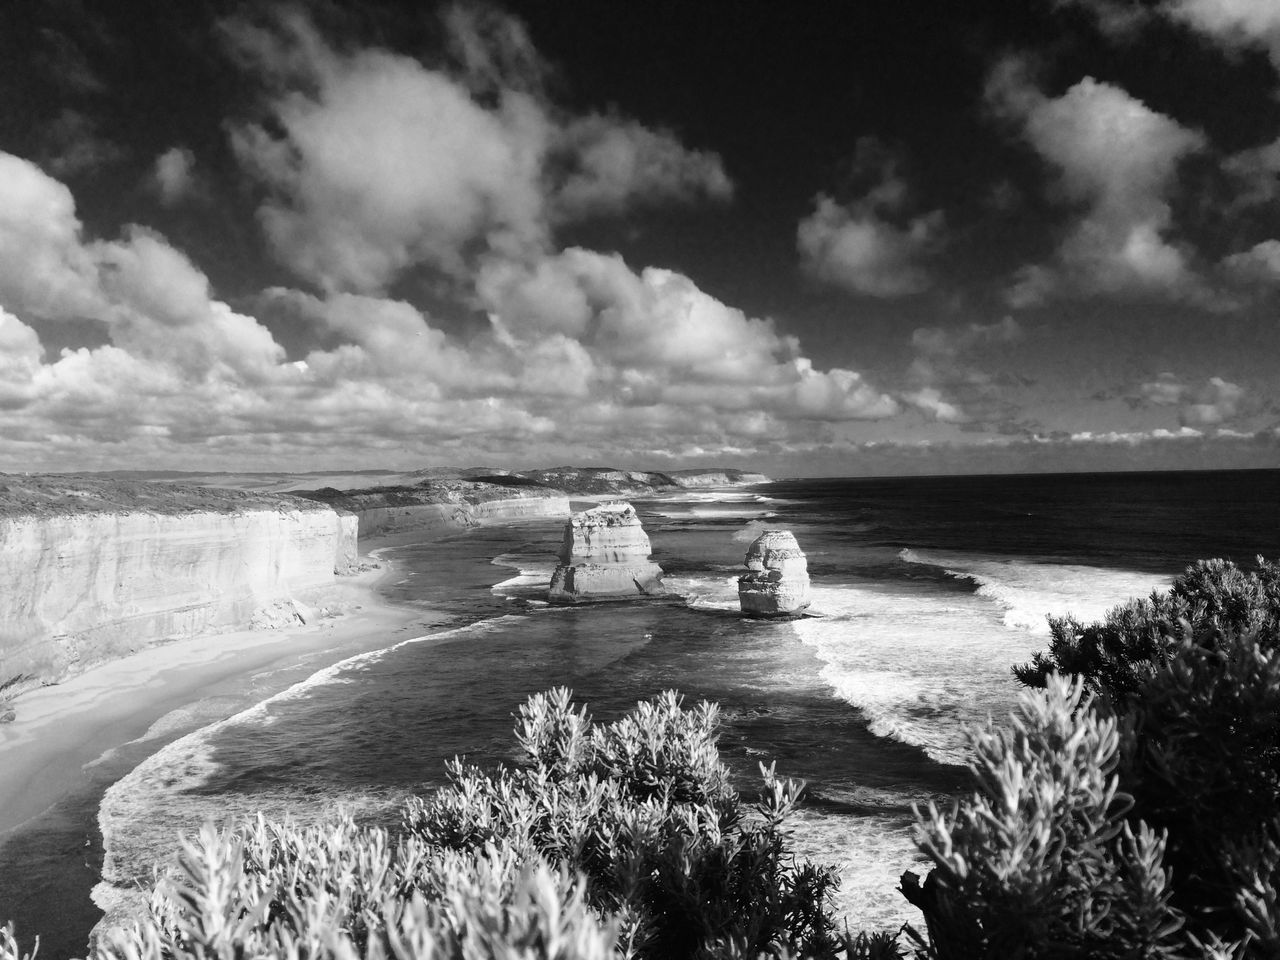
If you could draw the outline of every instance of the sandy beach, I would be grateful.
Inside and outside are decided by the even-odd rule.
[[[307,624],[275,629],[245,630],[192,637],[144,649],[121,659],[102,663],[63,682],[24,693],[12,702],[17,717],[0,728],[0,861],[6,839],[65,798],[91,786],[94,767],[128,744],[146,740],[153,750],[191,730],[230,715],[342,658],[410,636],[414,629],[431,625],[423,611],[390,604],[378,593],[378,586],[396,576],[395,566],[377,558],[376,551],[392,541],[380,540],[370,543],[372,564],[354,576],[339,579],[326,602],[343,612]]]

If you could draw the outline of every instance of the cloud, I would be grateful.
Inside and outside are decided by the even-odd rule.
[[[217,366],[236,376],[259,376],[282,356],[283,352],[263,326],[212,299],[207,277],[159,234],[141,227],[127,227],[119,240],[85,240],[71,192],[27,161],[0,152],[0,305],[25,320],[58,321],[84,319],[100,321],[113,343],[136,358],[169,361],[191,376],[205,375]]]
[[[1177,407],[1179,422],[1185,429],[1191,426],[1216,426],[1234,421],[1247,413],[1244,403],[1246,392],[1242,387],[1216,376],[1208,378],[1204,385],[1194,386],[1187,384],[1171,372],[1163,372],[1156,379],[1139,385],[1135,400],[1140,403]]]
[[[636,274],[620,257],[574,247],[523,266],[495,257],[485,263],[477,283],[478,295],[501,338],[513,344],[538,344],[549,336],[575,339],[590,358],[594,378],[611,403],[625,406],[674,405],[722,412],[756,410],[777,418],[828,421],[883,418],[898,412],[893,399],[869,385],[856,372],[838,368],[823,372],[815,370],[795,339],[778,334],[771,320],[750,318],[699,289],[688,277],[670,270],[647,268]]]
[[[979,364],[978,355],[1023,340],[1026,332],[1012,317],[990,324],[973,323],[959,328],[925,327],[916,329],[911,337],[915,355],[907,373],[907,380],[914,388],[902,394],[902,399],[936,421],[953,424],[1011,426],[1016,422],[1017,406],[1007,398],[1008,383],[989,374]]]
[[[1056,9],[1078,8],[1084,10],[1093,17],[1104,34],[1122,39],[1132,39],[1156,14],[1152,8],[1121,0],[1050,0]]]
[[[1172,237],[1173,217],[1169,199],[1179,162],[1207,145],[1204,136],[1155,111],[1116,86],[1086,77],[1057,98],[1047,96],[1029,78],[1027,63],[1014,57],[998,64],[989,79],[985,98],[995,115],[1016,125],[1021,136],[1056,171],[1055,198],[1083,208],[1065,234],[1051,262],[1026,266],[1008,294],[1012,306],[1032,306],[1052,296],[1091,294],[1140,296],[1207,301],[1211,296],[1193,270],[1190,251]]]
[[[158,155],[151,170],[150,180],[152,186],[164,206],[173,207],[199,193],[200,189],[196,171],[196,159],[192,150],[182,146],[175,146]]]
[[[26,318],[92,316],[103,307],[93,257],[81,242],[81,227],[70,190],[29,161],[0,151],[0,302]]]
[[[232,145],[241,163],[269,192],[258,213],[271,247],[282,263],[323,289],[376,292],[410,268],[420,264],[463,277],[475,252],[496,251],[516,257],[549,247],[552,224],[582,216],[618,212],[634,204],[729,195],[731,188],[717,155],[685,149],[670,135],[618,117],[565,115],[539,93],[539,65],[520,23],[490,11],[482,19],[454,10],[445,17],[461,67],[430,68],[413,58],[372,47],[343,52],[332,47],[305,15],[295,9],[260,25],[237,19],[224,26],[233,49],[250,74],[266,87],[262,119],[232,125]]]
[[[97,122],[77,110],[65,108],[43,128],[43,166],[56,176],[62,178],[78,176],[117,162],[126,157],[126,151],[121,145],[101,134]]]
[[[1215,41],[1227,49],[1261,48],[1269,54],[1273,63],[1280,67],[1280,8],[1270,0],[1169,0],[1160,9],[1164,14]]]
[[[904,215],[910,205],[910,190],[898,170],[900,164],[896,155],[873,138],[865,137],[858,141],[854,163],[855,177],[872,179],[870,187],[852,202],[843,205],[824,193],[816,196],[814,212],[800,222],[797,232],[797,243],[803,268],[814,277],[858,293],[880,298],[894,298],[920,293],[933,286],[933,278],[925,263],[942,243],[943,216],[940,210],[912,217]]]
[[[702,200],[727,201],[733,197],[733,185],[724,170],[720,157],[714,153],[686,149],[670,131],[652,130],[636,122],[595,114],[571,121],[562,128],[555,142],[553,162],[557,160],[567,172],[550,200],[556,218],[571,220],[594,215],[621,212],[633,206]]]
[[[712,296],[680,272],[649,267],[636,272],[618,256],[577,248],[515,260],[495,250],[480,259],[473,302],[491,315],[487,328],[451,333],[412,303],[380,295],[271,288],[256,298],[255,311],[291,326],[303,348],[289,357],[263,322],[218,300],[206,274],[158,232],[135,224],[104,240],[86,237],[69,190],[25,160],[0,155],[0,398],[1,467],[27,469],[34,464],[79,469],[135,464],[219,468],[341,461],[350,464],[434,457],[537,456],[537,452],[632,461],[648,451],[762,449],[784,437],[795,442],[821,437],[833,424],[887,418],[899,412],[898,402],[851,369],[817,370],[796,339]],[[96,321],[107,343],[48,355],[39,332],[61,321]]]

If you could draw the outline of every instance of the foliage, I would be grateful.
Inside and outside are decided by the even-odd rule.
[[[589,902],[618,917],[627,951],[643,957],[758,956],[790,951],[811,955],[830,953],[837,942],[825,904],[834,879],[830,871],[791,863],[780,826],[799,798],[799,787],[765,770],[765,794],[751,810],[741,804],[715,748],[718,708],[707,702],[685,711],[676,693],[668,692],[615,723],[594,727],[584,711],[575,711],[564,688],[532,697],[521,710],[517,736],[528,761],[522,768],[489,774],[456,763],[450,768],[451,788],[410,804],[407,821],[410,833],[433,845],[466,852],[495,841],[576,869],[586,877]]]
[[[925,883],[905,874],[902,892],[924,912],[932,941],[923,954],[930,957],[1091,956],[1262,958],[1280,956],[1280,908],[1275,891],[1280,868],[1280,565],[1259,560],[1258,570],[1247,573],[1224,561],[1203,561],[1188,569],[1167,594],[1127,604],[1086,628],[1069,619],[1054,621],[1050,653],[1017,670],[1020,679],[1045,691],[1028,692],[1010,729],[974,732],[976,792],[945,814],[932,807],[922,816],[921,847],[936,863]]]
[[[1280,633],[1280,563],[1257,558],[1257,569],[1245,572],[1232,562],[1218,559],[1198,561],[1177,578],[1166,593],[1153,593],[1150,598],[1133,600],[1109,611],[1101,622],[1084,625],[1071,616],[1049,619],[1051,636],[1048,653],[1035,655],[1030,663],[1014,667],[1015,677],[1028,686],[1043,687],[1049,674],[1057,672],[1081,677],[1090,691],[1103,693],[1114,700],[1123,700],[1136,694],[1188,641],[1213,650],[1224,637],[1252,632],[1263,645],[1274,646]]]
[[[1131,825],[1125,818],[1132,800],[1120,790],[1116,770],[1121,740],[1115,720],[1088,709],[1082,683],[1050,678],[1044,695],[1027,694],[1007,728],[989,727],[973,734],[975,793],[944,813],[931,803],[921,818],[919,846],[935,863],[923,886],[911,872],[904,875],[902,893],[924,913],[931,942],[924,954],[939,960],[1020,957],[1179,957],[1181,914],[1170,903],[1169,875],[1162,865],[1165,837],[1142,824]]]
[[[596,726],[563,689],[534,697],[521,709],[516,734],[526,759],[519,767],[486,773],[457,761],[450,768],[451,784],[430,798],[407,804],[401,834],[356,825],[349,817],[318,827],[258,820],[220,831],[209,824],[183,845],[174,867],[156,883],[146,921],[104,933],[94,947],[93,960],[229,960],[256,957],[290,960],[602,960],[626,957],[847,957],[851,960],[898,960],[903,954],[892,935],[836,935],[826,906],[833,875],[789,856],[782,824],[799,797],[799,787],[766,771],[760,802],[746,805],[735,793],[716,749],[717,709],[707,702],[685,710],[677,693],[668,692],[614,723]],[[0,960],[22,960],[10,932],[0,932]]]

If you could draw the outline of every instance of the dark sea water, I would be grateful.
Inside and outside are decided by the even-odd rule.
[[[670,688],[721,703],[725,722],[720,749],[746,792],[753,788],[761,761],[808,783],[808,799],[795,825],[795,845],[808,857],[838,866],[843,878],[837,906],[853,928],[895,927],[914,913],[893,889],[902,871],[920,863],[910,839],[911,804],[949,797],[964,788],[965,726],[1007,714],[1019,693],[1009,668],[1044,647],[1048,614],[1094,619],[1116,604],[1160,588],[1197,557],[1280,557],[1280,471],[789,481],[635,502],[677,600],[558,608],[543,603],[562,529],[558,522],[482,528],[449,540],[388,550],[403,572],[393,598],[451,615],[437,633],[341,663],[274,699],[163,748],[108,791],[100,812],[107,873],[120,885],[142,879],[173,849],[175,833],[258,810],[308,820],[329,816],[338,805],[371,822],[394,823],[403,796],[440,786],[445,762],[459,753],[484,766],[513,758],[512,713],[530,693],[567,684],[599,720],[615,718],[637,701]],[[791,528],[809,557],[815,617],[776,623],[740,619],[734,581],[749,541],[769,527]]]

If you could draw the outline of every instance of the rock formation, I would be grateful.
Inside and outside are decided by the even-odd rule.
[[[741,609],[744,614],[755,617],[772,617],[796,615],[808,607],[810,602],[807,561],[793,534],[787,530],[765,530],[749,547],[744,561],[749,571],[738,579],[738,587]]]
[[[175,486],[152,494],[160,485],[94,483],[76,478],[14,492],[24,482],[7,478],[0,499],[0,682],[3,695],[63,678],[98,661],[126,654],[154,642],[265,622],[278,623],[305,619],[306,604],[334,583],[335,573],[351,572],[356,563],[356,518],[318,504],[281,497],[255,497]]]
[[[566,525],[557,568],[550,583],[549,599],[556,603],[575,603],[584,601],[658,595],[666,593],[661,581],[663,573],[659,565],[650,559],[651,546],[633,507],[624,501],[613,501],[573,515]]]

